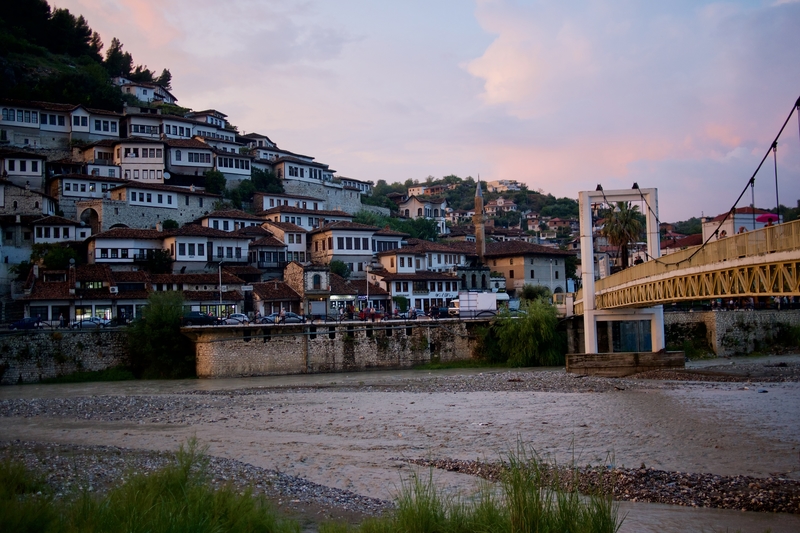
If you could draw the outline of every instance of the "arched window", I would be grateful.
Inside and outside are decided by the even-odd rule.
[[[434,217],[438,218],[439,216],[439,211],[438,209],[434,209]]]
[[[405,216],[408,217],[410,216],[410,212],[409,209],[406,209],[405,212]]]
[[[313,289],[316,290],[321,290],[321,277],[319,274],[315,274],[312,279]]]
[[[467,288],[467,278],[466,274],[462,274],[462,288]]]
[[[181,161],[182,159],[181,155],[181,151],[180,150],[176,150],[175,156],[175,160],[177,161]]]
[[[34,206],[37,210],[39,207],[39,203],[40,202],[36,201]]]
[[[477,279],[476,274],[472,274],[472,282],[470,288],[475,288],[477,285]]]
[[[481,278],[481,287],[482,289],[486,289],[487,287],[486,276],[484,273]]]
[[[13,208],[15,211],[18,207],[18,203],[19,202],[15,201],[13,203]]]
[[[423,210],[424,209],[420,208],[418,210],[418,216],[422,216],[423,214]]]

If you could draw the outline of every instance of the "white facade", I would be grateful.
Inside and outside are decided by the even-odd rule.
[[[122,178],[128,180],[141,180],[150,183],[163,183],[164,161],[164,144],[157,142],[144,142],[131,140],[118,143],[115,147],[114,158],[114,163],[120,167],[122,172]]]

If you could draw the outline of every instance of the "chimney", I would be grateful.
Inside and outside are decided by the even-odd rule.
[[[156,230],[160,232],[163,231],[163,225],[161,221],[160,221],[156,223]]]

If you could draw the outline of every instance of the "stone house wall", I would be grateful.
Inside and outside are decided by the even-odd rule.
[[[56,330],[58,331],[26,331],[3,334],[0,338],[0,384],[31,383],[80,371],[96,371],[127,364],[127,335],[125,331],[116,330],[82,331]]]
[[[181,225],[190,222],[207,214],[214,210],[212,199],[207,199],[201,208],[195,200],[188,206],[181,204],[176,208],[170,209],[158,207],[135,205],[130,205],[125,201],[106,199],[83,200],[77,203],[77,220],[82,220],[81,216],[85,210],[92,209],[97,212],[97,219],[98,225],[97,232],[106,231],[116,224],[123,224],[128,227],[139,229],[154,229],[157,223],[169,219],[174,220]]]
[[[235,328],[205,328],[192,331],[188,328],[183,331],[196,340],[197,377],[234,377],[354,371],[381,369],[406,368],[435,360],[446,361],[470,359],[478,343],[473,329],[482,324],[443,320],[434,323],[408,322],[387,322],[342,324],[254,326]]]
[[[765,311],[713,311],[691,312],[668,312],[664,314],[665,328],[668,344],[682,344],[684,340],[694,341],[697,336],[705,334],[708,349],[720,357],[751,353],[780,342],[787,329],[791,327],[800,327],[800,310],[769,310]]]

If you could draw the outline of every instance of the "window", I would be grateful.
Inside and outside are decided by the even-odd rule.
[[[203,207],[203,198],[201,198],[203,197],[199,198],[199,207]]]
[[[203,256],[205,255],[205,245],[201,243],[197,244],[197,251],[198,255]]]
[[[23,160],[20,160],[19,163],[19,167],[20,172],[27,172],[27,161]]]
[[[167,195],[167,203],[168,205],[172,205],[172,197],[171,195]]]
[[[302,234],[296,234],[296,243],[301,244],[302,244]]]
[[[514,271],[513,269],[509,271],[509,276],[512,280],[515,276],[514,275]]]
[[[68,239],[70,236],[70,229],[68,228],[63,228],[63,238]]]
[[[56,238],[60,238],[60,228],[56,227],[54,228],[53,229],[53,237]]]
[[[535,278],[535,272],[532,268],[532,270],[530,270],[530,278],[533,279]]]
[[[224,220],[223,223],[223,230],[225,231],[229,231],[229,222],[228,220]]]
[[[117,124],[116,122],[112,122],[110,124],[112,134],[117,132]]]
[[[290,244],[294,244],[294,234],[290,233],[288,234],[287,235],[288,239],[288,243]]]
[[[195,244],[193,243],[189,243],[188,246],[188,255],[193,256],[195,255]]]
[[[420,259],[416,259],[416,269],[419,270],[421,269]]]
[[[179,243],[178,246],[178,254],[179,256],[183,256],[186,255],[186,244],[184,243]]]
[[[406,267],[405,266],[405,257],[403,256],[402,255],[399,259],[399,266],[402,268]]]
[[[555,274],[555,279],[559,279],[559,273],[556,269]]]
[[[37,227],[36,230],[36,238],[42,238],[42,227]]]
[[[163,196],[162,194],[158,194],[157,197],[157,203],[162,204],[163,202]]]
[[[11,171],[15,171],[15,167],[16,161],[11,159],[10,158],[7,162],[8,170]]]
[[[100,251],[100,257],[103,258],[108,258],[108,249],[101,248]]]
[[[94,128],[96,131],[100,131],[101,129],[101,121],[99,120],[95,120],[94,123]]]
[[[233,256],[233,248],[231,247],[227,247],[226,250],[226,257],[228,258],[232,258]]]
[[[217,220],[213,220],[212,225],[213,229],[219,229],[219,221]]]
[[[180,150],[176,150],[175,155],[175,160],[177,161],[181,161],[182,157],[181,155],[181,151]]]
[[[44,230],[44,238],[50,238],[51,233],[50,231],[50,227],[45,227]]]
[[[88,127],[88,117],[80,117],[81,123],[80,125],[83,127]]]
[[[110,252],[110,257],[113,258],[118,258],[118,249],[111,249]]]
[[[242,256],[242,248],[240,247],[236,247],[235,250],[235,257],[237,258],[241,258]]]
[[[344,237],[337,237],[337,249],[341,250],[344,249]]]
[[[148,203],[152,202],[152,194],[150,193],[146,193],[146,200]]]
[[[218,258],[222,258],[224,254],[223,247],[219,246],[217,248],[217,256]]]

